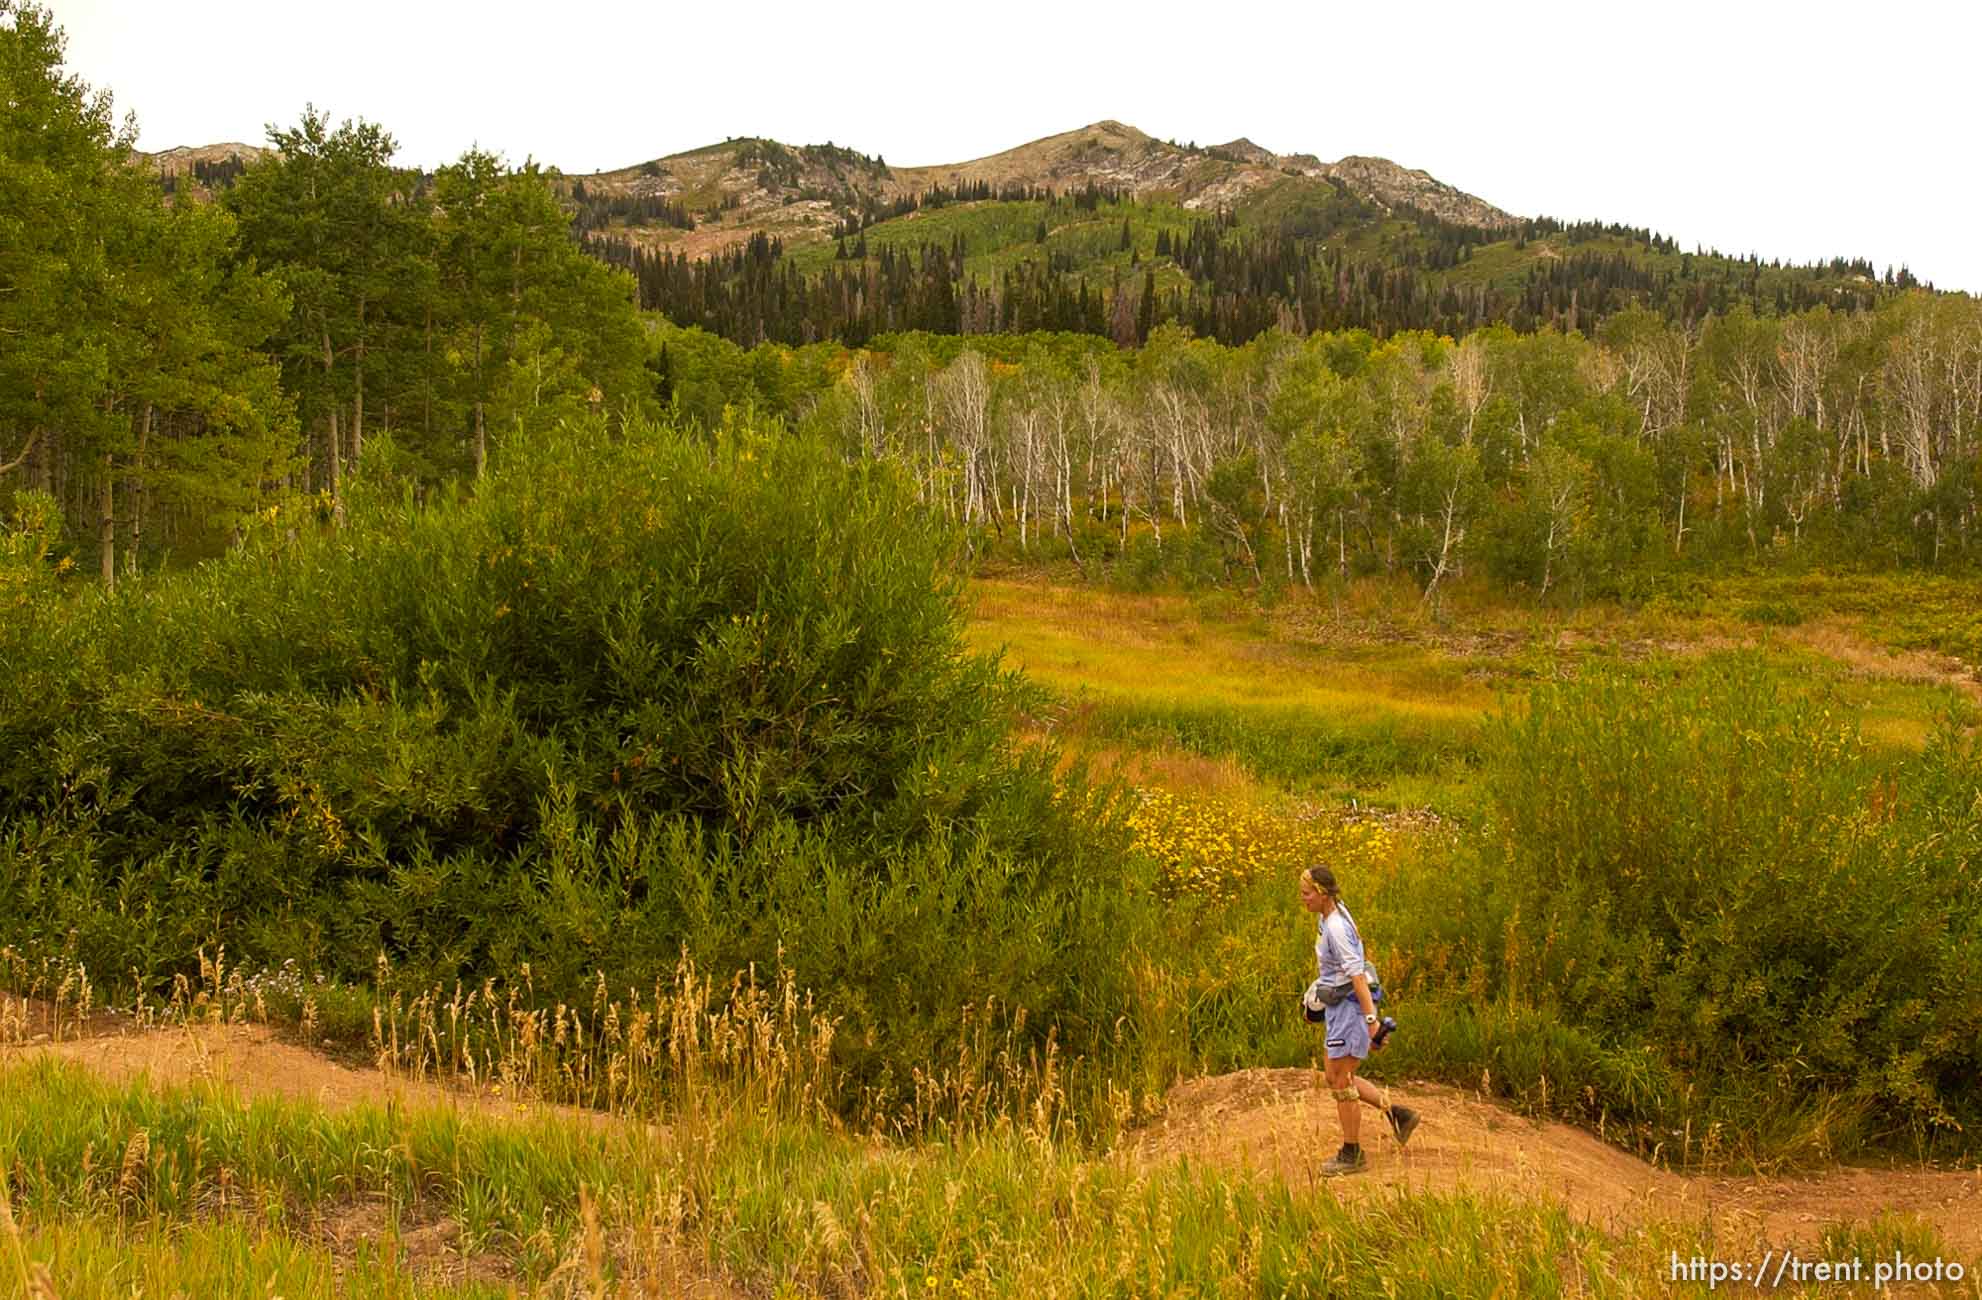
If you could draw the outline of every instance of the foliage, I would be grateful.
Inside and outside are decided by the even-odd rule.
[[[327,491],[333,516],[343,509],[343,482],[364,459],[367,437],[389,429],[429,482],[486,463],[491,439],[533,435],[580,411],[617,420],[653,409],[631,282],[580,253],[547,175],[474,151],[433,179],[392,167],[395,142],[377,123],[332,121],[310,106],[294,128],[270,127],[271,150],[210,201],[193,186],[167,194],[132,152],[135,122],[113,123],[110,99],[62,70],[64,38],[47,9],[11,0],[0,11],[0,76],[9,110],[0,141],[0,327],[0,504],[16,490],[49,492],[106,583],[169,556],[197,558],[238,542],[250,517],[287,499]]]
[[[1365,574],[1411,575],[1436,613],[1441,592],[1473,575],[1539,604],[1642,603],[1706,575],[1895,570],[1969,571],[1982,553],[1971,430],[1982,323],[1972,301],[1917,295],[1850,319],[1823,310],[1768,323],[1737,313],[1703,331],[1675,328],[1645,312],[1619,314],[1598,338],[1491,328],[1457,341],[1429,334],[1268,333],[1237,349],[1160,324],[1139,352],[1121,352],[1080,334],[879,336],[859,350],[832,343],[740,348],[700,329],[657,329],[659,385],[678,413],[713,429],[740,411],[774,412],[859,454],[903,463],[925,498],[959,519],[987,560],[1072,569],[1125,589],[1326,586]],[[970,356],[982,361],[981,385],[956,386]],[[1926,363],[1937,355],[1964,359],[1952,369]]]
[[[134,554],[147,521],[155,528],[181,514],[197,521],[202,538],[235,528],[284,473],[293,421],[271,365],[256,351],[289,308],[279,283],[234,259],[235,227],[225,213],[196,204],[164,204],[152,179],[131,158],[133,123],[113,128],[110,99],[61,71],[64,40],[46,9],[8,0],[0,9],[0,94],[8,105],[0,146],[0,339],[0,493],[23,481],[27,491],[56,494],[66,517],[94,533],[101,575],[114,582],[121,532]]]
[[[1789,1110],[1834,1097],[1871,1137],[1972,1127],[1982,1109],[1975,1087],[1982,1030],[1982,918],[1972,877],[1982,858],[1982,750],[1951,722],[1922,753],[1894,763],[1875,760],[1847,714],[1822,692],[1799,691],[1757,657],[1736,656],[1650,680],[1599,666],[1575,682],[1544,686],[1492,729],[1484,784],[1492,812],[1475,857],[1430,913],[1461,964],[1484,964],[1498,997],[1550,1010],[1608,1040],[1645,1044],[1700,1085],[1718,1112],[1752,1124],[1766,1103]]]
[[[1361,868],[1382,860],[1388,848],[1388,834],[1376,823],[1344,823],[1314,815],[1290,817],[1223,799],[1186,797],[1159,790],[1142,790],[1130,820],[1137,850],[1159,864],[1158,888],[1168,893],[1214,899],[1227,898],[1256,881],[1270,879],[1286,883],[1302,868],[1316,863]]]
[[[0,658],[20,667],[0,683],[0,916],[29,952],[58,952],[154,986],[220,942],[239,960],[363,975],[383,951],[425,980],[475,979],[528,964],[538,988],[578,995],[596,970],[637,982],[674,964],[684,946],[722,970],[785,959],[850,1025],[842,1050],[898,1084],[954,1030],[957,1007],[991,997],[1032,1010],[1037,1032],[1092,1038],[1119,1013],[1128,890],[1119,815],[1053,776],[1051,754],[1006,745],[1008,718],[1027,698],[1013,676],[962,650],[952,534],[914,505],[888,466],[846,464],[801,440],[776,437],[709,444],[664,428],[620,439],[578,430],[518,448],[479,494],[430,502],[360,481],[341,532],[274,517],[250,545],[200,570],[74,607],[63,621],[0,624]]]
[[[246,171],[224,198],[241,222],[243,253],[281,276],[296,304],[273,349],[309,428],[313,470],[340,509],[343,478],[365,458],[368,425],[395,428],[399,449],[417,456],[429,479],[464,470],[481,475],[493,442],[550,429],[559,418],[593,410],[617,418],[649,408],[644,343],[630,303],[630,284],[579,253],[549,177],[533,164],[511,170],[494,154],[474,148],[430,178],[391,166],[397,143],[381,126],[360,120],[332,126],[328,116],[311,106],[294,129],[270,128],[271,153]]]

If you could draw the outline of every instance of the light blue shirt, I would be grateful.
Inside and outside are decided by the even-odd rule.
[[[1333,987],[1348,983],[1358,975],[1374,978],[1366,959],[1358,930],[1346,907],[1338,900],[1328,915],[1318,918],[1316,948],[1318,982],[1324,987]]]

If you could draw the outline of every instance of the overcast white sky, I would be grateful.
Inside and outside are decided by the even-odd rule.
[[[1844,253],[1911,268],[1940,287],[1982,291],[1976,80],[1982,66],[1982,7],[1965,0],[1888,0],[1880,5],[1632,3],[1202,5],[864,0],[860,5],[464,0],[52,0],[69,40],[69,68],[138,114],[143,149],[263,138],[266,123],[293,124],[306,103],[384,124],[408,165],[447,162],[472,143],[579,172],[614,168],[738,135],[849,145],[899,165],[961,161],[1110,117],[1160,137],[1214,144],[1243,135],[1278,153],[1375,154],[1420,169],[1517,214],[1626,221],[1721,251],[1805,261]]]

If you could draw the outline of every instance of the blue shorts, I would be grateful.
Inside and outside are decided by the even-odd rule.
[[[1353,1058],[1358,1060],[1367,1059],[1371,1050],[1370,1030],[1363,1018],[1363,1012],[1358,1001],[1352,996],[1326,1008],[1324,1022],[1326,1056],[1330,1059]],[[1372,1005],[1380,1004],[1382,996],[1380,986],[1371,989]]]

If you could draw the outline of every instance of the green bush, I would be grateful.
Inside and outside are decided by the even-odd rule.
[[[1787,601],[1757,601],[1745,605],[1740,612],[1741,618],[1746,622],[1765,625],[1791,627],[1800,625],[1806,621],[1803,613],[1797,605]]]
[[[596,970],[637,987],[671,968],[685,945],[708,967],[786,964],[850,1021],[843,1050],[877,1072],[929,1058],[967,1000],[1030,1007],[1037,1032],[1097,1032],[1120,1012],[1129,895],[1124,837],[1105,797],[1066,795],[1047,752],[1013,747],[1008,722],[1029,695],[1016,676],[964,651],[956,542],[885,465],[851,465],[797,438],[719,442],[651,428],[625,438],[569,431],[515,457],[478,492],[420,505],[379,482],[354,488],[342,530],[271,522],[247,547],[199,570],[86,597],[61,618],[0,626],[0,919],[8,943],[152,983],[194,968],[197,948],[224,943],[235,965],[295,961],[340,978],[365,978],[383,952],[409,981],[512,976],[527,962],[541,997],[576,997]]]
[[[1114,587],[1131,592],[1147,592],[1165,588],[1197,592],[1236,580],[1251,584],[1250,572],[1241,578],[1228,566],[1223,548],[1203,529],[1175,529],[1159,538],[1153,532],[1134,533],[1108,572]]]
[[[1426,944],[1450,943],[1456,968],[1477,965],[1504,999],[1541,1006],[1611,1043],[1647,1043],[1703,1090],[1702,1111],[1738,1124],[1764,1124],[1772,1111],[1844,1107],[1867,1140],[1973,1128],[1982,1112],[1982,909],[1974,885],[1982,854],[1982,750],[1950,722],[1922,755],[1893,766],[1875,759],[1838,703],[1793,685],[1759,656],[1738,655],[1646,677],[1599,665],[1577,681],[1539,687],[1526,707],[1490,727],[1484,783],[1490,814],[1471,873],[1456,873],[1450,899],[1428,899]]]

